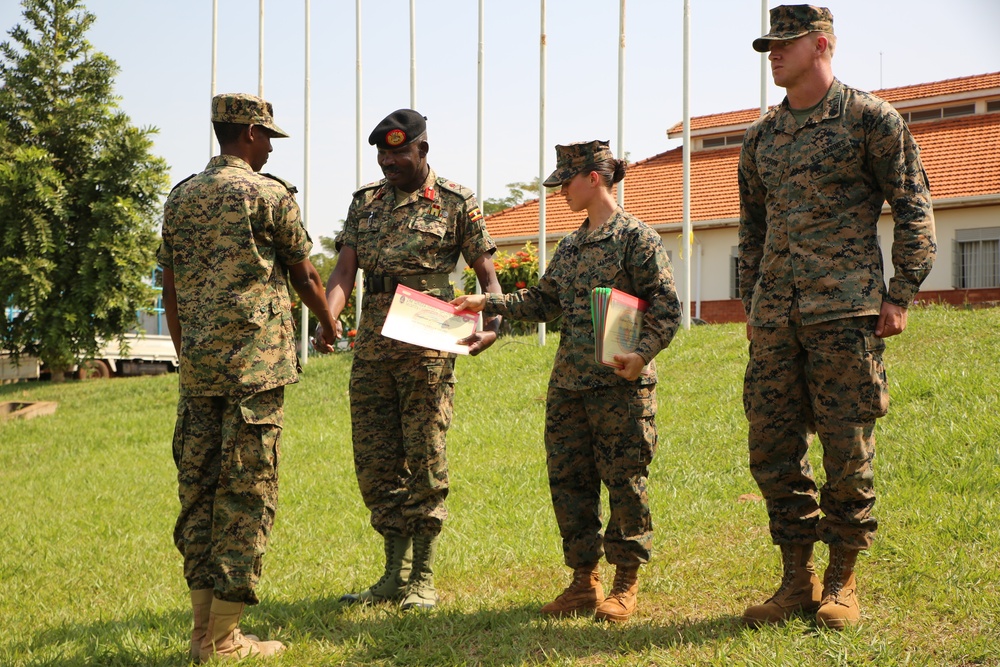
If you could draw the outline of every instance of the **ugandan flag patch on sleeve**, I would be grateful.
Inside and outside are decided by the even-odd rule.
[[[474,223],[480,221],[483,216],[478,207],[475,207],[469,211],[469,217],[470,221]]]

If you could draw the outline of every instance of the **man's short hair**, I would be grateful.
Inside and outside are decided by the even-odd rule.
[[[215,135],[220,145],[225,145],[230,144],[238,140],[240,135],[248,125],[236,123],[217,121],[213,121]]]

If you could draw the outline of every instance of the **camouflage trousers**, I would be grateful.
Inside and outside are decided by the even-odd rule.
[[[454,357],[415,356],[406,359],[380,360],[353,359],[350,382],[351,419],[355,469],[362,498],[371,515],[371,526],[382,535],[436,535],[447,516],[445,504],[449,486],[446,446],[446,433],[452,420],[455,376]]]
[[[217,598],[227,601],[257,604],[255,590],[261,574],[261,563],[273,524],[278,496],[278,469],[283,418],[283,386],[245,397],[180,397],[173,442],[173,454],[177,469],[181,510],[175,526],[174,542],[184,559],[184,575],[191,589],[214,589]]]
[[[550,385],[547,393],[545,441],[549,482],[553,505],[562,540],[565,563],[572,568],[597,562],[606,551],[608,563],[634,567],[649,561],[653,528],[647,493],[648,468],[657,446],[655,385],[598,388],[581,391],[566,390]],[[608,490],[610,517],[603,536],[600,495],[602,481]]]
[[[766,502],[772,539],[777,544],[799,544],[820,541],[856,549],[869,549],[878,524],[872,513],[875,501],[873,462],[875,454],[874,426],[877,418],[887,414],[889,396],[882,358],[885,342],[873,335],[877,316],[844,318],[803,327],[793,320],[790,326],[775,328],[753,327],[744,386],[744,407],[749,423],[749,466]],[[815,433],[822,444],[826,481],[818,494],[807,452]]]

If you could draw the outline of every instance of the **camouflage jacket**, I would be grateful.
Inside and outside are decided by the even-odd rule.
[[[846,317],[879,314],[883,300],[904,307],[910,304],[933,265],[936,252],[934,224],[929,186],[916,144],[900,115],[885,101],[834,81],[825,99],[800,127],[789,110],[787,99],[751,125],[744,138],[738,172],[740,201],[739,274],[742,301],[750,323],[756,326],[786,326],[793,299],[797,300],[803,325]],[[886,292],[877,224],[884,201],[890,203],[894,224],[891,260],[895,271]]]
[[[213,156],[206,169],[175,186],[165,204],[161,243],[157,257],[161,267],[173,270],[181,328],[180,389],[182,396],[247,395],[298,381],[294,334],[284,267],[307,260],[312,244],[303,226],[291,187],[276,178],[254,172],[246,162],[232,155]]]
[[[636,383],[653,385],[657,380],[654,357],[672,341],[680,320],[680,309],[669,260],[659,235],[638,219],[619,208],[598,230],[587,233],[588,220],[561,241],[538,284],[509,294],[490,294],[484,312],[527,321],[548,322],[561,315],[560,340],[549,383],[568,391],[631,384],[614,373],[614,369],[595,361],[595,334],[591,312],[591,293],[594,287],[612,287],[646,300],[650,306],[644,315],[640,341],[636,350],[649,364]]]
[[[484,253],[494,253],[496,246],[486,230],[474,193],[461,185],[437,176],[430,168],[423,185],[404,199],[397,201],[395,188],[384,180],[367,185],[355,192],[342,230],[336,238],[337,250],[345,245],[355,248],[359,266],[368,276],[407,276],[450,273],[455,269],[460,252],[469,266]],[[442,357],[441,353],[380,336],[393,295],[389,293],[370,293],[365,291],[362,305],[362,316],[354,347],[355,356],[364,359],[385,359],[404,358],[414,355]],[[453,299],[453,288],[428,290],[433,295],[446,300]]]

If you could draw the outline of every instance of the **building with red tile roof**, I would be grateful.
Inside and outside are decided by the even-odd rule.
[[[873,91],[903,114],[919,146],[931,186],[935,215],[938,250],[937,261],[918,298],[922,300],[956,303],[1000,303],[1000,71],[936,82]],[[742,134],[760,114],[759,108],[691,118],[690,213],[695,242],[692,267],[692,315],[708,322],[739,321],[745,319],[737,294],[735,263],[739,209],[737,169]],[[660,232],[674,265],[679,293],[683,293],[684,275],[679,236],[683,221],[682,198],[683,162],[682,147],[630,164],[625,181],[624,208]],[[538,244],[539,200],[533,200],[485,218],[487,227],[500,249],[513,253],[529,241]],[[561,195],[554,191],[546,197],[546,246],[550,248],[582,222],[582,214],[570,211]],[[888,280],[891,274],[890,248],[893,222],[886,206],[878,224]],[[680,123],[668,129],[669,138],[681,138],[683,127]]]

